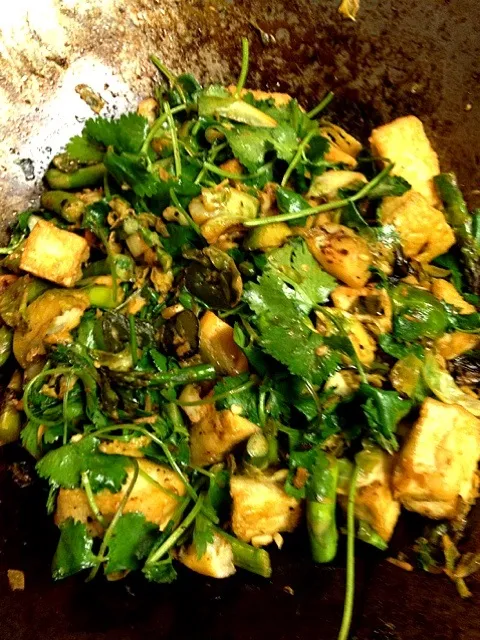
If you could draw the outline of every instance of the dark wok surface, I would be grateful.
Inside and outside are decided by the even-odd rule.
[[[7,52],[17,57],[0,56],[0,83],[7,116],[0,125],[0,209],[3,228],[19,209],[34,201],[47,160],[81,124],[78,120],[91,115],[74,92],[74,85],[84,81],[106,97],[112,114],[148,92],[148,54],[155,50],[174,71],[193,70],[203,79],[231,81],[239,70],[239,36],[250,35],[253,62],[248,86],[291,91],[311,105],[330,87],[338,92],[338,115],[357,134],[366,136],[373,125],[410,112],[424,120],[446,169],[455,168],[471,204],[479,204],[480,172],[480,3],[476,0],[364,0],[357,24],[344,21],[337,14],[334,0],[314,0],[265,2],[138,0],[126,2],[85,0],[82,11],[59,7],[65,34],[64,43],[42,41],[46,36],[34,29],[17,49],[5,38]],[[56,542],[56,531],[44,513],[45,490],[37,480],[22,488],[21,477],[33,471],[31,463],[17,465],[23,456],[15,447],[0,451],[0,640],[134,640],[141,638],[219,640],[328,640],[336,638],[342,611],[345,574],[341,558],[337,568],[311,565],[302,535],[292,536],[281,553],[273,553],[274,577],[270,582],[239,572],[232,580],[216,582],[183,572],[175,585],[159,587],[132,580],[109,584],[99,580],[91,586],[75,579],[53,585],[48,567]],[[353,637],[362,640],[480,640],[480,580],[474,576],[469,583],[475,595],[470,602],[462,602],[447,579],[416,572],[407,574],[364,546],[357,547],[357,595]],[[419,521],[409,516],[398,529],[392,552],[407,547],[418,531]],[[9,592],[6,569],[23,569],[26,574],[26,592]],[[480,543],[479,509],[473,514],[468,546],[475,549]],[[262,44],[257,26],[276,39],[267,46]],[[20,65],[31,80],[19,81]]]

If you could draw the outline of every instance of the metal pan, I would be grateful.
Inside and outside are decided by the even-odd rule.
[[[336,116],[364,139],[373,125],[410,112],[422,118],[446,169],[455,169],[471,206],[480,204],[480,3],[476,0],[363,0],[357,24],[340,18],[334,0],[245,0],[28,0],[6,3],[0,17],[0,225],[4,231],[17,212],[36,203],[46,164],[91,113],[74,90],[83,82],[105,97],[108,113],[117,113],[148,93],[154,72],[147,59],[155,51],[174,72],[193,71],[201,80],[232,81],[238,72],[240,35],[249,35],[253,61],[248,86],[293,92],[308,106],[332,88],[338,95]],[[134,640],[141,638],[216,640],[329,640],[336,637],[342,608],[345,573],[341,558],[336,567],[311,565],[302,535],[291,536],[282,552],[274,553],[274,579],[268,582],[242,573],[227,581],[212,581],[183,571],[177,583],[161,588],[130,579],[115,584],[100,581],[86,586],[79,578],[53,585],[48,567],[57,534],[44,510],[44,488],[35,480],[23,487],[32,467],[17,447],[0,450],[0,639],[13,640]],[[389,564],[382,555],[361,549],[357,561],[357,596],[353,635],[358,640],[476,640],[480,638],[480,579],[471,578],[474,599],[462,602],[447,579],[418,572],[408,573]],[[412,542],[420,523],[412,516],[404,520],[393,543],[393,553]],[[5,576],[8,568],[25,570],[26,591],[11,593]],[[479,509],[472,516],[469,543],[473,549],[480,543]]]

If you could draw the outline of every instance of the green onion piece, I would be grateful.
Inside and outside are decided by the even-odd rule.
[[[235,97],[239,98],[245,83],[248,74],[249,60],[249,43],[247,38],[243,36],[242,41],[242,62],[240,75],[237,84],[235,93]]]

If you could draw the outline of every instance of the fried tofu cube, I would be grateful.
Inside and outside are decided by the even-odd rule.
[[[226,375],[236,375],[248,371],[248,361],[244,354],[235,342],[233,328],[211,311],[209,310],[204,313],[199,324],[199,342],[200,354],[205,362],[208,362],[214,366],[217,372]]]
[[[408,509],[433,519],[453,519],[459,514],[464,504],[471,504],[474,500],[477,484],[476,473],[478,460],[480,456],[480,420],[458,405],[448,405],[428,397],[422,405],[419,418],[413,426],[401,451],[394,473],[394,495]]]
[[[212,543],[208,543],[205,553],[199,558],[197,552],[197,548],[193,543],[187,546],[182,547],[178,555],[178,560],[190,569],[203,575],[219,579],[228,577],[234,574],[236,570],[233,561],[233,552],[230,544],[216,532]]]
[[[426,264],[436,257],[448,251],[455,242],[454,232],[448,224],[442,212],[432,206],[421,194],[411,190],[399,197],[391,197],[384,200],[380,209],[380,219],[383,224],[392,224],[396,228],[405,256]]]
[[[357,454],[357,464],[361,472],[358,476],[355,503],[355,514],[357,518],[365,521],[386,543],[390,540],[399,517],[401,509],[400,502],[395,499],[392,490],[392,477],[394,462],[394,457],[377,447],[372,446]],[[346,510],[348,501],[347,493],[339,495],[342,507]]]
[[[203,466],[222,461],[227,454],[236,446],[259,430],[258,426],[240,415],[235,415],[231,410],[216,411],[214,407],[203,419],[193,425],[190,434],[190,448],[192,465]]]
[[[139,475],[132,491],[123,509],[123,513],[136,512],[143,513],[147,521],[157,524],[161,530],[165,528],[179,503],[178,501],[185,493],[186,489],[182,480],[178,474],[166,466],[157,464],[145,459],[138,459],[139,468],[143,473]],[[103,529],[95,519],[89,505],[85,492],[81,489],[65,489],[61,488],[58,495],[55,516],[55,522],[58,526],[65,520],[70,517],[86,524],[89,531],[92,535],[102,535]],[[133,477],[133,469],[129,467],[127,480],[119,492],[113,493],[106,489],[102,490],[95,495],[95,500],[100,512],[108,522],[112,519],[118,508]]]
[[[89,247],[85,239],[78,235],[58,228],[50,222],[39,220],[27,239],[25,244],[20,263],[21,269],[36,276],[66,287],[72,287],[82,276],[81,264],[89,258]]]
[[[373,154],[389,160],[394,163],[392,174],[402,177],[409,182],[413,189],[423,195],[430,205],[439,205],[440,201],[433,182],[433,177],[439,174],[440,170],[438,158],[427,137],[422,123],[416,116],[401,117],[387,124],[373,130],[370,139]]]
[[[275,534],[293,531],[298,524],[301,513],[300,502],[296,499],[287,495],[282,486],[272,481],[238,475],[231,478],[230,491],[233,502],[232,525],[233,532],[237,537],[246,542],[251,542],[257,546],[262,546],[271,542]]]
[[[476,307],[467,302],[456,289],[452,283],[442,279],[434,279],[431,290],[433,294],[436,298],[449,304],[458,309],[460,314],[471,314],[476,312]]]

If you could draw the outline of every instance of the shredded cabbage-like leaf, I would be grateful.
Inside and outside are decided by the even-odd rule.
[[[441,368],[438,362],[433,354],[427,354],[424,366],[423,375],[426,383],[429,388],[439,399],[447,404],[458,404],[475,416],[480,416],[480,400],[462,391],[456,384],[452,376],[446,371]]]

